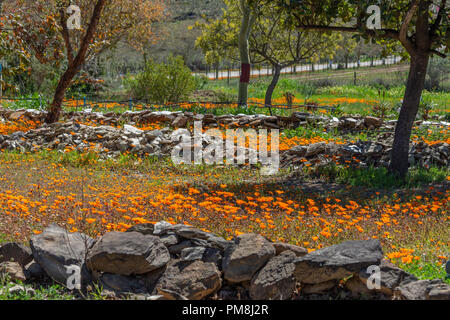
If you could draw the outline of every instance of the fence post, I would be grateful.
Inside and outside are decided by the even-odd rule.
[[[132,111],[133,105],[132,98],[130,98],[129,103],[129,107],[130,111]]]
[[[83,106],[83,111],[85,109],[86,105],[86,97],[84,97],[83,100],[84,101]]]
[[[357,79],[357,74],[355,70],[354,75],[354,84],[356,87]]]

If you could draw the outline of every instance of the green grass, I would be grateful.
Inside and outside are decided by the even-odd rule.
[[[0,244],[8,242],[12,240],[12,238],[6,234],[2,233],[0,233]]]
[[[432,167],[428,169],[422,168],[414,168],[409,171],[407,178],[403,180],[390,173],[387,168],[382,167],[378,168],[371,167],[367,168],[354,168],[335,165],[319,168],[313,174],[338,183],[349,185],[356,187],[360,186],[364,187],[368,187],[376,189],[391,189],[403,187],[408,188],[413,188],[445,181],[450,174],[450,170],[443,168]]]
[[[423,263],[417,261],[407,264],[399,264],[400,268],[416,276],[420,280],[425,280],[429,279],[431,280],[436,279],[440,279],[444,280],[448,284],[450,284],[450,278],[446,278],[446,274],[444,265],[435,264],[431,263]]]
[[[62,286],[58,284],[41,285],[36,288],[29,284],[25,284],[19,281],[13,283],[8,276],[0,276],[0,300],[74,300],[75,296]],[[17,293],[10,293],[8,290],[17,285],[19,285],[25,288],[33,289],[34,293],[28,290],[23,290]]]
[[[381,101],[389,104],[394,117],[398,116],[395,112],[404,95],[407,71],[391,72],[386,72],[386,68],[375,67],[356,70],[359,75],[357,85],[353,85],[353,71],[350,70],[349,79],[338,76],[349,71],[349,70],[321,71],[294,76],[290,75],[282,75],[273,95],[273,99],[282,98],[285,92],[290,92],[303,103],[307,101],[325,103],[340,98],[344,99],[339,105],[344,114],[354,114],[367,115],[373,113],[373,108],[377,103],[373,101]],[[218,102],[237,102],[238,79],[231,79],[230,83],[226,80],[208,80],[201,90],[215,91]],[[242,113],[249,114],[262,113],[269,114],[269,110],[265,108],[255,108],[255,106],[244,109],[223,106],[216,109],[207,109],[200,105],[193,105],[188,111],[199,113],[212,113],[217,115]],[[441,115],[449,115],[448,108],[450,101],[450,92],[448,91],[432,92],[424,91],[423,97],[428,103],[436,105],[433,111]],[[264,99],[267,87],[271,81],[271,77],[252,78],[248,89],[250,98]],[[38,100],[33,101],[21,101],[2,103],[8,107],[13,109],[26,108],[41,108]],[[91,107],[94,111],[105,112],[123,112],[129,110],[128,102],[123,105],[110,109]],[[289,115],[292,111],[274,109],[272,114]],[[205,100],[201,95],[192,97],[191,101]],[[175,111],[186,110],[178,107],[167,108]],[[117,101],[127,99],[114,96]],[[38,94],[28,97],[39,99]],[[139,105],[134,104],[135,110],[139,110]],[[67,111],[72,111],[76,108],[66,108]],[[317,80],[311,80],[311,77],[317,77]],[[349,99],[356,99],[364,101],[353,101]],[[150,106],[141,106],[145,108]]]

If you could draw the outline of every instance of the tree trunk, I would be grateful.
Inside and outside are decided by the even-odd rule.
[[[106,4],[106,0],[98,0],[94,8],[93,14],[89,25],[80,47],[78,54],[69,65],[67,69],[62,76],[59,82],[48,114],[45,120],[46,123],[50,124],[58,121],[61,113],[62,105],[66,90],[67,90],[76,74],[79,72],[86,58],[87,51],[96,31],[103,9]]]
[[[241,8],[243,12],[242,20],[239,38],[239,48],[241,64],[241,76],[239,84],[239,88],[238,101],[239,105],[247,105],[248,99],[248,87],[250,76],[251,70],[251,66],[249,44],[249,35],[250,35],[252,26],[256,18],[252,14],[251,9],[249,5],[246,0],[241,0]]]
[[[219,64],[220,63],[216,62],[215,67],[215,76],[216,80],[219,79]]]
[[[404,98],[396,128],[394,142],[391,157],[390,171],[402,178],[406,177],[408,170],[408,159],[410,138],[414,122],[417,115],[422,92],[424,88],[425,79],[429,61],[429,53],[417,53],[411,60],[410,70],[406,88]]]
[[[59,120],[65,93],[69,86],[73,78],[76,74],[73,69],[69,68],[64,74],[60,80],[57,87],[50,110],[45,120],[46,123],[53,123]]]
[[[270,106],[272,103],[272,96],[275,89],[279,80],[279,79],[281,72],[281,67],[279,66],[275,66],[274,69],[275,71],[271,82],[266,92],[265,99],[265,104],[266,106]]]

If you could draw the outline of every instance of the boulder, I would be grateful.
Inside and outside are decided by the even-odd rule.
[[[123,127],[123,130],[125,134],[127,134],[137,136],[143,134],[144,131],[141,130],[133,126],[125,124]]]
[[[295,146],[288,151],[289,154],[294,155],[301,157],[305,156],[306,152],[307,152],[307,148],[306,146],[298,145],[296,146]]]
[[[229,245],[229,241],[202,230],[181,224],[173,225],[167,222],[162,221],[155,224],[154,234],[160,236],[160,237],[171,232],[175,234],[179,237],[190,240],[203,240],[207,242],[203,242],[204,246],[218,249],[222,251]]]
[[[327,144],[324,142],[320,142],[318,143],[312,144],[308,146],[305,155],[305,157],[308,157],[323,153],[324,151],[325,153]]]
[[[23,117],[25,114],[25,110],[19,110],[15,112],[14,112],[9,115],[9,120],[14,121],[16,121]]]
[[[285,251],[274,257],[254,276],[251,282],[249,291],[250,297],[254,300],[288,300],[292,295],[296,287],[296,283],[294,274],[295,268],[293,261],[296,257],[295,253],[291,251]]]
[[[368,296],[372,293],[373,293],[373,290],[369,290],[369,289],[366,284],[360,278],[357,274],[355,274],[349,279],[345,282],[345,288],[350,291],[353,297]]]
[[[23,281],[27,280],[22,267],[19,263],[11,261],[7,261],[9,262],[4,262],[0,263],[0,275],[7,275],[14,281]]]
[[[103,287],[104,290],[111,291],[116,295],[121,295],[134,293],[135,294],[148,294],[147,288],[144,281],[140,279],[134,277],[105,273],[100,276],[99,280],[99,284]]]
[[[396,298],[406,300],[450,300],[450,285],[449,285],[438,279],[439,280],[426,280],[410,281],[406,283],[403,283],[395,289],[394,294]]]
[[[183,241],[178,244],[169,247],[169,252],[172,254],[177,255],[181,253],[184,249],[191,247],[195,245],[192,241],[188,240],[184,240],[186,241]]]
[[[284,252],[289,250],[295,253],[297,257],[300,257],[305,255],[308,254],[308,250],[304,248],[290,244],[286,243],[278,242],[277,243],[273,243],[273,245],[276,251],[276,255],[278,255]]]
[[[155,225],[150,223],[144,223],[146,224],[141,224],[135,225],[128,229],[126,232],[138,232],[144,235],[153,235]]]
[[[333,289],[337,284],[337,280],[331,280],[323,282],[314,284],[306,284],[302,287],[301,292],[303,294],[322,294]]]
[[[156,286],[157,293],[169,299],[174,300],[179,300],[185,298],[189,300],[200,300],[216,292],[220,289],[222,283],[220,271],[214,263],[208,263],[198,260],[191,263],[180,262],[174,261],[169,264],[165,272]]]
[[[198,239],[207,241],[207,247],[215,248],[224,251],[227,246],[229,245],[229,241],[222,238],[201,230],[195,228],[183,226],[183,227],[174,229],[174,232],[179,236],[186,239],[190,239],[194,240]]]
[[[218,265],[222,258],[219,249],[200,247],[188,247],[190,248],[186,248],[181,251],[180,256],[181,261],[188,262],[190,261],[201,260],[204,262],[212,262]]]
[[[358,120],[357,120],[353,118],[345,118],[345,117],[340,119],[339,127],[342,128],[354,129],[355,128],[358,126]]]
[[[32,253],[30,248],[20,244],[16,243],[6,243],[0,246],[0,263],[8,261],[14,261],[18,263],[23,267],[32,261],[33,259]]]
[[[37,262],[33,260],[28,264],[24,267],[24,273],[27,279],[38,280],[44,279],[47,276],[45,272],[42,268]]]
[[[178,244],[179,240],[177,236],[174,234],[167,234],[159,238],[166,247],[170,247],[175,245]]]
[[[201,260],[203,259],[203,256],[206,250],[206,248],[202,247],[189,247],[191,248],[186,248],[182,250],[180,255],[181,261],[188,262],[190,261]]]
[[[226,248],[222,266],[224,273],[224,277],[228,282],[237,283],[251,280],[256,272],[268,262],[276,253],[274,246],[270,242],[260,235],[254,234],[244,234],[235,238],[231,245]]]
[[[44,269],[45,273],[55,281],[67,286],[67,281],[73,274],[70,268],[75,266],[81,268],[81,281],[82,285],[90,281],[90,276],[84,267],[85,259],[87,253],[92,245],[94,240],[86,235],[78,233],[71,233],[59,227],[55,223],[45,229],[41,234],[33,236],[30,241],[30,245],[33,255],[35,261]]]
[[[416,277],[399,268],[395,267],[394,265],[387,261],[383,260],[380,266],[380,289],[375,291],[379,291],[387,295],[393,295],[395,288],[402,284],[412,281],[416,281],[417,279]],[[359,276],[362,282],[366,285],[368,280],[371,275],[364,269],[360,271]]]
[[[295,260],[296,269],[295,274],[298,281],[308,284],[314,284],[321,283],[332,280],[340,280],[372,265],[380,265],[383,255],[379,240],[373,240],[363,241],[349,241],[336,245],[317,250]]]
[[[366,118],[365,116],[364,122],[365,126],[370,127],[379,128],[382,124],[383,121],[381,119],[371,116],[367,116]]]
[[[188,118],[182,115],[180,115],[172,122],[172,126],[176,128],[184,128],[186,125],[188,121]]]
[[[86,262],[89,269],[104,272],[123,275],[144,274],[160,268],[166,265],[170,259],[170,255],[167,249],[157,236],[146,235],[136,232],[127,232],[123,233],[117,232],[109,232],[104,235],[93,247],[89,254]]]

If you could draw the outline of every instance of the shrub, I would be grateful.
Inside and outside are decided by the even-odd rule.
[[[137,75],[134,79],[130,77],[127,79],[125,84],[130,88],[130,92],[133,98],[140,99],[146,99],[152,102],[162,104],[170,102],[180,102],[189,98],[195,89],[198,82],[192,74],[190,69],[185,65],[182,57],[175,57],[171,56],[166,64],[162,63],[158,64],[153,61],[149,61],[142,72]]]
[[[194,76],[195,84],[195,88],[196,90],[200,90],[204,89],[208,82],[208,78],[204,75],[196,75]]]
[[[443,83],[449,78],[450,70],[450,64],[448,59],[443,59],[439,57],[430,59],[429,67],[428,67],[426,80],[425,83],[425,89],[429,91],[443,90]]]

